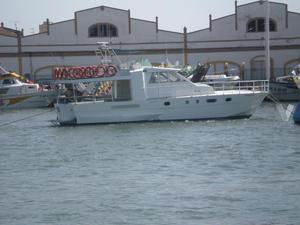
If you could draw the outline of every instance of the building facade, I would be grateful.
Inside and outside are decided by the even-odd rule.
[[[245,79],[265,79],[264,69],[265,65],[265,19],[266,5],[262,0],[238,6],[235,1],[235,13],[221,18],[214,19],[209,15],[209,27],[205,29],[191,32],[184,28],[182,33],[163,30],[159,29],[157,16],[155,21],[147,21],[130,17],[130,10],[125,10],[102,6],[75,12],[73,19],[50,24],[49,19],[41,25],[39,33],[24,36],[22,32],[7,28],[2,23],[0,29],[0,64],[9,70],[17,71],[37,80],[51,79],[53,68],[64,65],[93,65],[98,63],[99,59],[95,54],[98,42],[110,42],[112,47],[116,49],[121,61],[128,61],[146,59],[155,64],[168,61],[173,63],[177,61],[182,65],[186,64],[207,63],[211,64],[210,73],[217,73],[225,70],[234,69]],[[271,77],[280,76],[286,74],[296,65],[300,63],[300,13],[290,12],[286,4],[270,2],[270,23]]]

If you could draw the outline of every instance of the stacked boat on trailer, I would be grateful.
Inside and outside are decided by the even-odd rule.
[[[13,72],[8,72],[2,67],[0,67],[0,109],[16,109],[27,108],[42,107],[46,107],[52,104],[55,100],[56,95],[54,90],[49,89],[45,89],[38,84],[27,80],[23,76]]]

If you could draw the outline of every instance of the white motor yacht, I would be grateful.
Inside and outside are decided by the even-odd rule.
[[[218,119],[247,118],[252,115],[268,93],[268,81],[240,81],[234,85],[235,89],[225,90],[215,90],[207,84],[193,83],[184,77],[180,75],[176,69],[151,67],[132,70],[120,70],[113,76],[78,79],[60,79],[56,81],[62,85],[72,87],[68,95],[66,90],[59,98],[55,106],[57,113],[57,119],[60,124],[83,124],[151,121],[180,120],[199,120]],[[78,87],[85,87],[86,91],[78,91]]]
[[[133,69],[121,69],[110,63],[106,58],[98,65],[93,66],[71,67],[65,67],[57,68],[54,72],[54,77],[57,85],[61,87],[60,93],[55,107],[57,114],[57,120],[61,125],[109,123],[152,121],[187,120],[229,119],[234,118],[246,118],[250,117],[261,103],[268,93],[268,81],[264,80],[258,81],[234,81],[233,85],[222,85],[215,89],[209,85],[201,83],[194,83],[180,74],[179,69],[145,66],[133,67]],[[103,43],[98,49],[102,48],[104,52],[101,56],[114,55],[105,53],[111,49]]]

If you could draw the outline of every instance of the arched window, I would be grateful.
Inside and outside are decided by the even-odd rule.
[[[250,19],[247,24],[247,32],[265,32],[265,19],[263,18],[253,18],[255,19]],[[277,26],[275,21],[271,19],[269,21],[269,31],[271,32],[275,32],[277,30]]]
[[[95,24],[91,26],[90,26],[88,31],[89,33],[89,37],[117,37],[118,35],[118,31],[116,26],[112,24],[104,23],[98,23],[100,24]]]

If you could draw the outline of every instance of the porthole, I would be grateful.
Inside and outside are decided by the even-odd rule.
[[[164,102],[165,107],[166,106],[169,106],[170,104],[170,102],[166,101],[168,102]]]
[[[214,99],[207,99],[206,102],[209,103],[214,103],[218,100]]]
[[[225,101],[228,102],[233,100],[230,98],[226,98]]]

